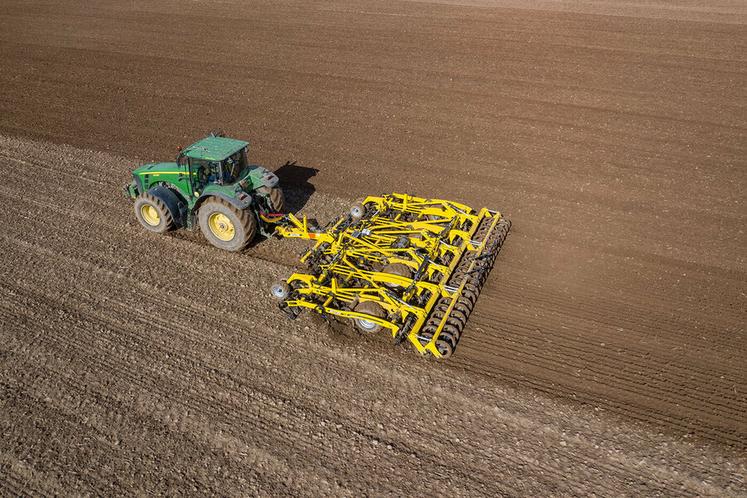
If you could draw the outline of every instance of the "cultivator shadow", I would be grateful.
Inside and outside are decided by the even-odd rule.
[[[284,237],[314,240],[315,244],[300,258],[309,268],[308,273],[294,273],[287,280],[272,287],[272,295],[280,301],[280,307],[294,319],[304,307],[316,311],[326,317],[351,320],[360,331],[371,334],[387,329],[398,343],[408,339],[419,352],[439,358],[448,358],[454,351],[483,284],[510,229],[510,222],[502,218],[501,214],[484,208],[476,211],[465,205],[445,200],[427,199],[398,194],[368,198],[322,230],[307,221],[288,214],[280,221],[275,232]]]

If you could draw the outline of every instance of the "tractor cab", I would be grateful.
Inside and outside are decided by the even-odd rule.
[[[207,184],[230,185],[241,179],[245,176],[249,167],[247,156],[248,143],[240,140],[216,136],[209,136],[198,141],[181,151],[177,158],[177,163],[188,170],[194,183],[204,188]]]

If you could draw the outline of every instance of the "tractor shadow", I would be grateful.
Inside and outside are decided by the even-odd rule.
[[[294,213],[300,211],[308,202],[315,191],[315,186],[308,181],[318,174],[318,169],[297,164],[296,161],[288,161],[274,172],[279,177],[280,183],[284,193],[286,202],[286,211]]]

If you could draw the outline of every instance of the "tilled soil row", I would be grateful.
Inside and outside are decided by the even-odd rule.
[[[322,218],[341,212],[352,197],[389,191],[403,191],[505,210],[514,227],[450,366],[504,383],[586,404],[682,437],[697,437],[741,451],[747,450],[747,389],[744,281],[747,213],[743,193],[747,177],[744,100],[744,12],[739,1],[694,6],[656,1],[619,7],[609,2],[522,2],[521,9],[511,0],[427,2],[353,0],[321,7],[312,2],[212,3],[163,0],[126,5],[112,1],[32,4],[11,0],[0,13],[5,29],[0,34],[0,131],[54,142],[115,151],[128,159],[108,170],[65,157],[57,168],[23,156],[13,167],[33,170],[37,184],[11,177],[2,189],[6,198],[25,190],[25,210],[44,210],[52,217],[76,216],[82,227],[116,209],[119,194],[99,195],[113,176],[123,180],[140,159],[161,160],[213,127],[252,140],[252,160],[271,166],[295,160],[308,168],[281,168],[297,192],[295,204]],[[159,264],[207,273],[218,267],[207,249],[199,250],[205,270],[174,249],[184,240],[202,244],[200,234],[178,234],[165,243],[173,261]],[[252,247],[248,253],[271,264],[292,266],[298,245],[274,241]],[[42,197],[53,195],[56,183],[67,189],[89,188],[84,200],[70,197],[49,209]],[[89,256],[101,265],[116,250],[91,237]],[[26,221],[42,235],[48,219]],[[121,219],[130,238],[138,233],[131,219]],[[149,255],[144,253],[131,264],[135,274]],[[82,204],[97,211],[80,217]]]
[[[622,370],[616,361],[622,351],[618,348],[613,351],[603,343],[590,343],[587,338],[602,323],[608,327],[650,326],[653,331],[684,326],[681,319],[666,318],[655,324],[626,323],[613,321],[611,311],[620,305],[617,301],[598,301],[593,309],[581,302],[578,310],[562,308],[565,330],[572,328],[574,334],[553,333],[552,348],[547,348],[546,338],[536,333],[536,328],[511,320],[512,308],[506,299],[522,299],[519,304],[530,302],[541,304],[549,312],[551,302],[564,303],[556,297],[542,292],[524,293],[520,290],[494,299],[488,291],[481,299],[482,313],[471,322],[471,327],[500,323],[510,326],[515,341],[521,341],[518,347],[513,344],[500,346],[491,335],[483,337],[479,355],[490,357],[491,363],[486,369],[480,362],[463,363],[469,370],[490,375],[493,371],[494,358],[503,358],[507,361],[521,361],[525,372],[533,368],[557,373],[559,380],[566,375],[559,367],[584,372],[598,380],[587,388],[605,397],[616,394],[612,400],[598,399],[585,393],[579,394],[568,388],[540,385],[539,389],[556,394],[564,392],[573,397],[638,420],[678,429],[684,433],[695,432],[706,437],[739,445],[743,442],[743,433],[732,428],[742,426],[743,397],[739,394],[747,385],[736,384],[724,375],[714,376],[720,370],[725,373],[739,368],[740,356],[733,354],[735,345],[727,344],[731,357],[711,351],[704,352],[699,363],[686,365],[672,362],[664,378],[650,376],[650,349],[626,344],[626,364]],[[55,185],[36,187],[40,199],[46,199],[59,189],[75,189],[78,184],[75,173],[28,158],[11,161],[29,168],[44,170],[59,180]],[[292,252],[275,241],[255,245],[249,252],[253,256],[286,263],[293,263]],[[70,209],[49,205],[48,201],[29,199],[12,200],[44,208],[61,218],[73,217],[82,222],[92,219],[88,211],[81,213],[69,199]],[[91,199],[90,204],[103,227],[109,223],[109,212],[118,206],[117,197]],[[680,413],[692,414],[693,420],[674,419],[662,405],[676,405]],[[105,181],[92,172],[92,178],[85,177],[85,185],[103,187]],[[204,244],[199,234],[179,233],[178,238]],[[10,195],[22,187],[22,178],[18,176],[18,184],[11,183],[2,188]],[[190,264],[189,256],[175,255],[171,262],[183,267]],[[46,230],[49,221],[28,219],[27,228],[36,224],[40,231]],[[136,235],[140,227],[134,226],[127,230],[131,237]],[[345,202],[333,202],[333,206],[342,211]],[[318,206],[323,215],[335,208]],[[578,332],[585,328],[590,332],[580,337]],[[702,404],[703,396],[711,398],[707,405]],[[615,399],[626,398],[626,404],[622,405]],[[539,324],[543,329],[548,327],[548,322]],[[588,359],[591,355],[596,359],[592,364]],[[605,340],[604,335],[598,334],[599,340]],[[132,222],[123,220],[123,227]]]
[[[744,464],[714,448],[675,440],[590,411],[501,386],[490,379],[417,358],[414,352],[332,335],[306,318],[292,323],[270,305],[266,285],[292,269],[269,260],[274,251],[285,250],[281,241],[267,241],[262,258],[218,252],[197,236],[165,237],[146,234],[134,223],[127,200],[116,201],[119,185],[105,173],[120,168],[124,160],[103,154],[3,138],[2,164],[17,170],[45,164],[60,186],[39,185],[34,198],[13,181],[0,190],[4,206],[0,247],[7,263],[0,270],[3,369],[0,373],[3,441],[0,450],[1,485],[8,494],[72,492],[190,492],[324,494],[398,493],[503,494],[587,493],[612,494],[627,488],[631,494],[679,492],[689,495],[738,491]],[[318,194],[309,199],[308,208],[325,214],[337,212],[351,202]],[[76,183],[68,173],[79,164],[101,192],[92,197],[89,182]]]
[[[30,2],[7,0],[0,13],[0,132],[35,138],[35,142],[0,137],[0,161],[8,171],[0,188],[2,302],[0,495],[18,495],[27,490],[105,494],[128,489],[302,494],[311,487],[330,494],[396,493],[574,494],[714,494],[745,493],[743,453],[747,447],[745,268],[747,156],[744,104],[744,8],[735,0],[708,3],[656,1],[640,3],[485,0],[298,2],[102,1]],[[326,221],[361,195],[400,191],[502,209],[514,225],[450,362],[437,366],[384,341],[323,331],[308,317],[293,323],[273,311],[264,289],[293,268],[302,241],[263,241],[239,256],[216,253],[197,232],[153,238],[140,230],[118,188],[143,160],[162,160],[214,127],[252,140],[251,160],[279,168],[293,206]],[[120,157],[80,149],[108,150]]]

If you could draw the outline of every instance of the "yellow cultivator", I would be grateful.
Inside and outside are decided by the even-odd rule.
[[[420,353],[431,353],[435,358],[447,358],[454,351],[483,284],[511,226],[498,212],[484,209],[476,211],[465,205],[445,200],[427,199],[398,194],[379,197],[369,197],[325,229],[310,227],[308,221],[288,214],[277,227],[276,232],[283,237],[307,239],[317,241],[300,259],[309,266],[309,273],[294,273],[285,281],[273,286],[272,293],[280,302],[280,307],[294,318],[304,307],[328,317],[351,320],[360,331],[371,334],[387,329],[398,342],[408,339]]]

